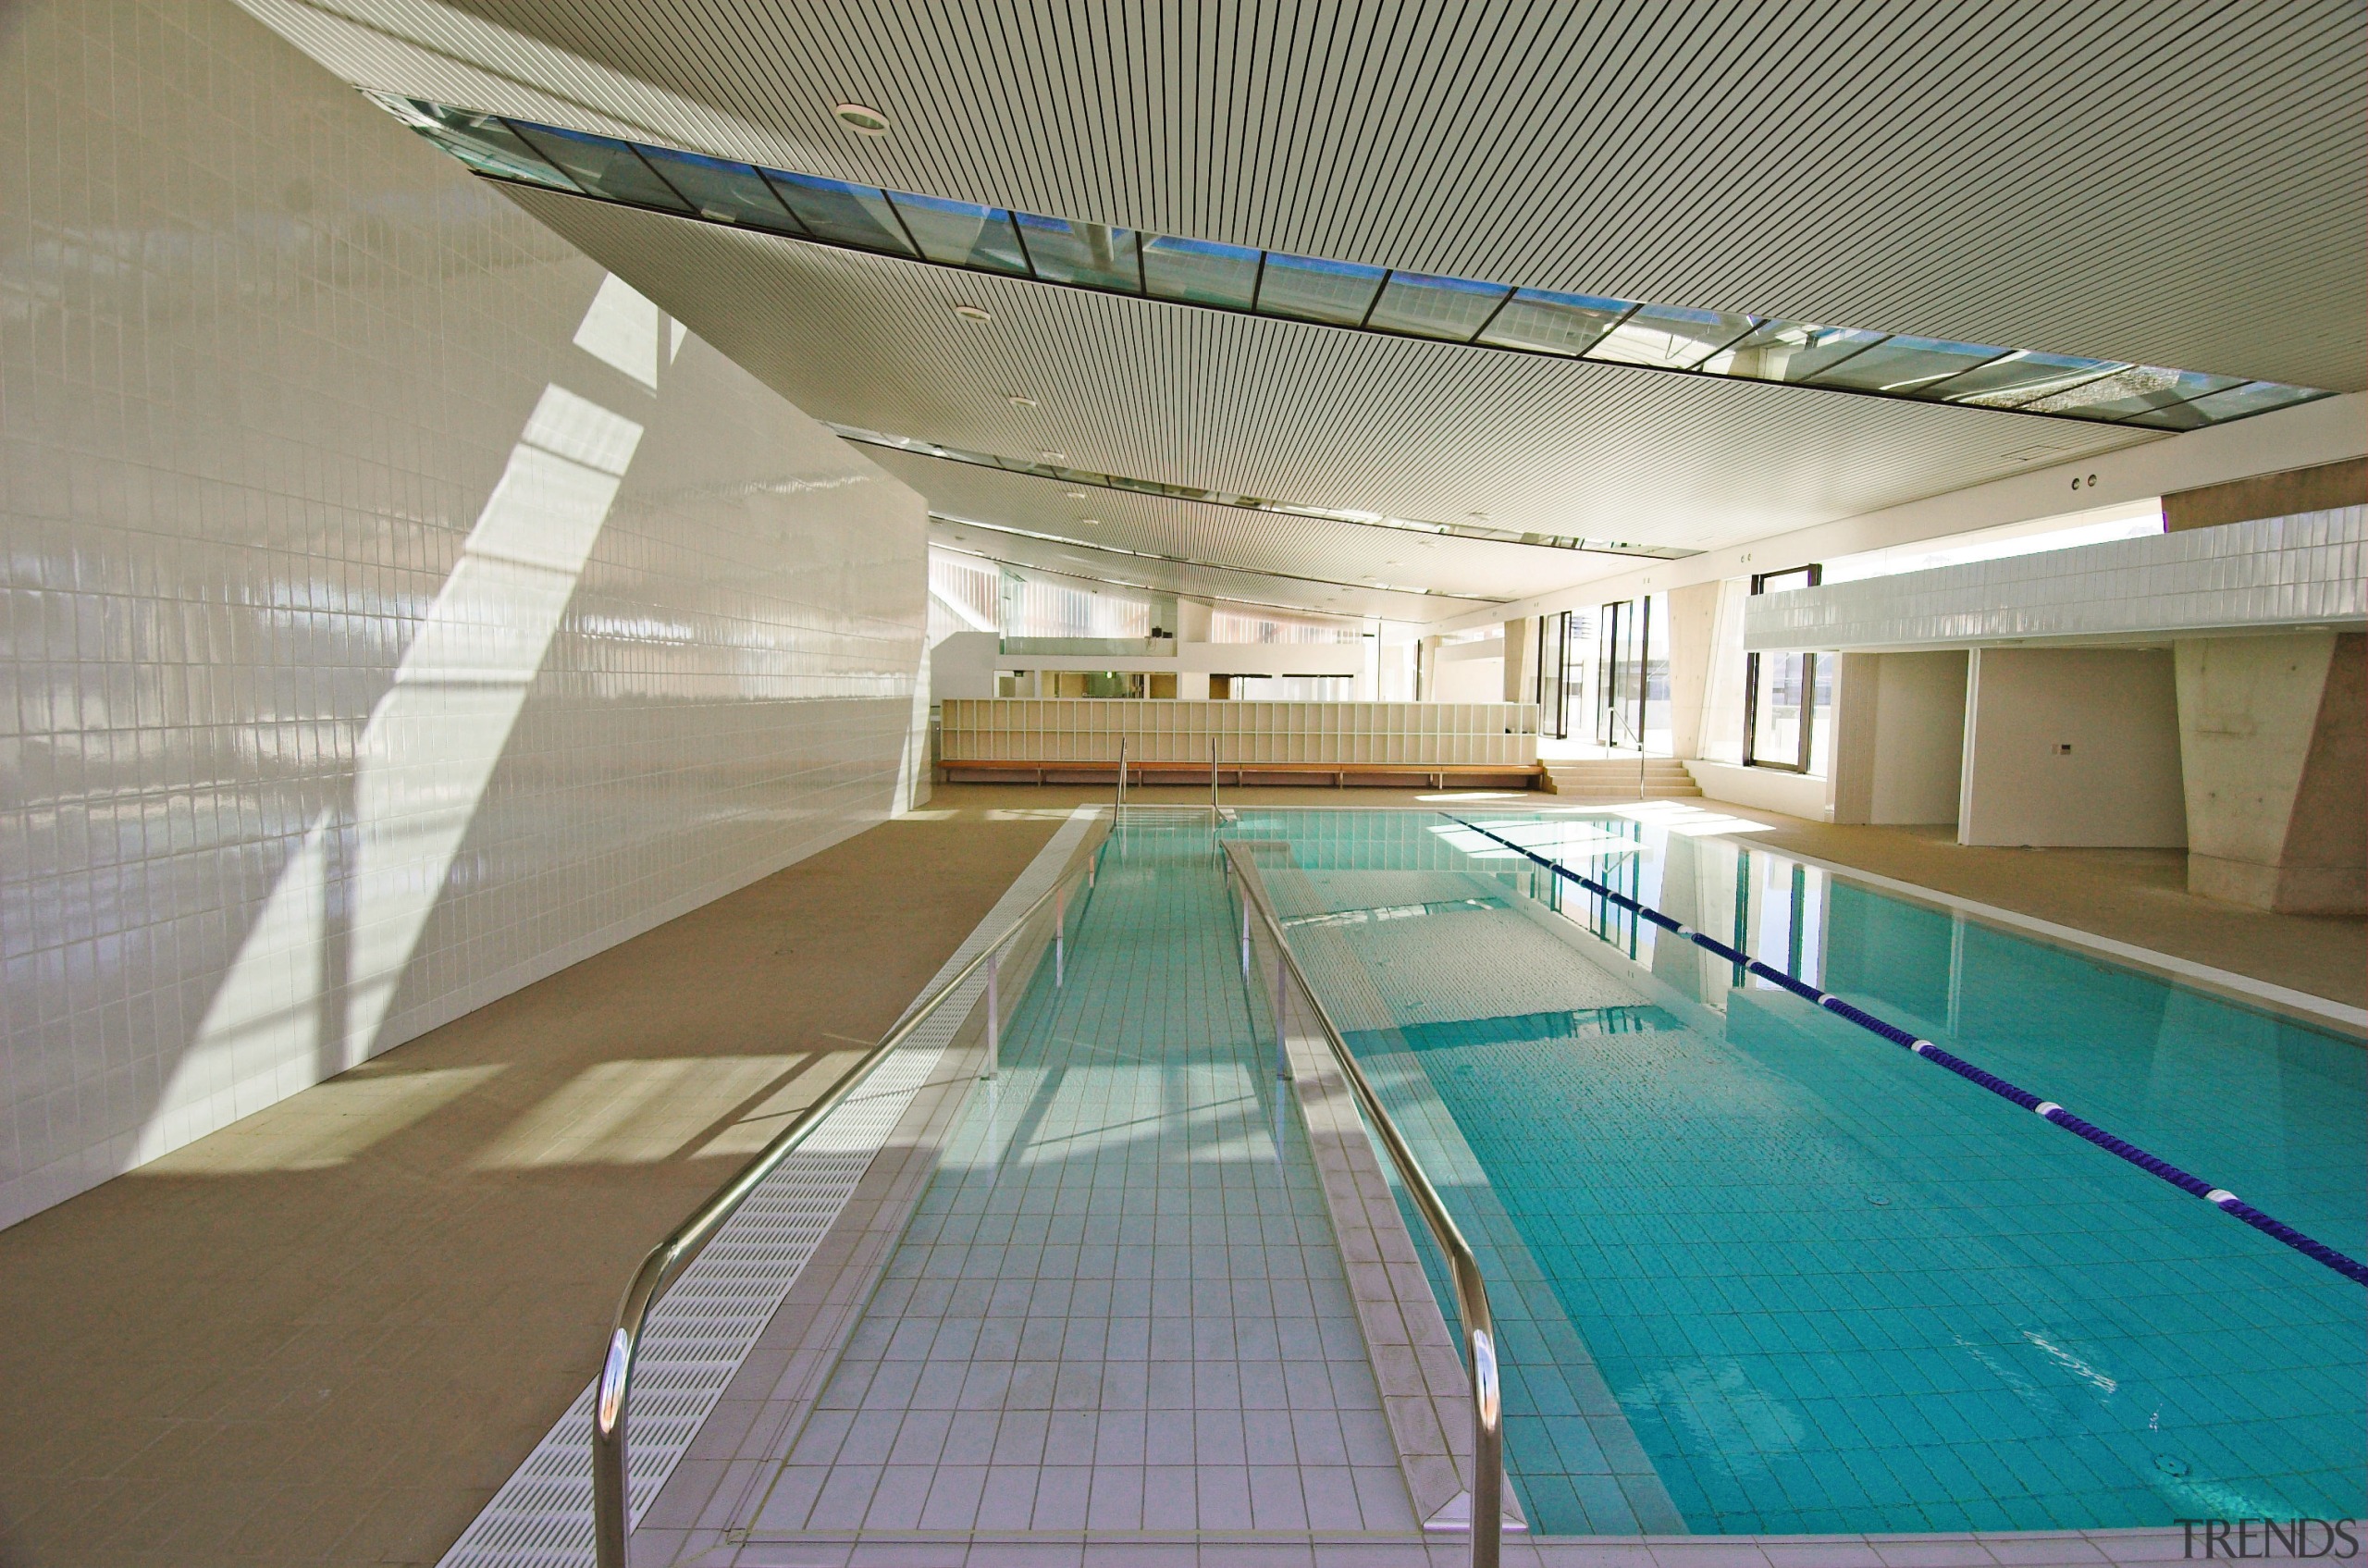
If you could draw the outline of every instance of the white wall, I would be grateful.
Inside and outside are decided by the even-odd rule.
[[[1964,768],[1958,816],[1959,842],[1969,845],[2077,846],[2185,846],[2186,833],[2175,670],[2170,649],[1988,648],[1970,653]]]
[[[1833,819],[1838,823],[1907,824],[1955,824],[1959,805],[1968,662],[1962,649],[1928,652],[1826,655],[1840,660],[1835,708]]]
[[[1453,660],[1446,656],[1453,649],[1442,649],[1434,669],[1433,689],[1425,693],[1425,700],[1446,702],[1493,702],[1502,700],[1504,661],[1501,657]]]
[[[0,1075],[0,1223],[11,1222],[880,820],[921,764],[924,519],[922,501],[240,11],[32,0],[0,28],[0,89],[15,135],[0,182],[0,436],[5,444],[6,735],[0,763],[0,923],[6,1003]]]
[[[1704,759],[1684,759],[1684,764],[1707,798],[1797,816],[1809,821],[1832,820],[1832,792],[1829,778],[1768,768],[1749,767]]]

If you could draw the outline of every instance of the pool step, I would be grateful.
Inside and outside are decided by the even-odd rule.
[[[1541,761],[1546,772],[1545,787],[1552,793],[1583,800],[1630,801],[1641,798],[1655,799],[1700,797],[1703,793],[1683,763],[1668,758],[1646,759],[1641,796],[1638,785],[1638,765],[1634,759],[1548,759]]]

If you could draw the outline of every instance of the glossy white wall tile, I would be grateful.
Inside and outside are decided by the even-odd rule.
[[[1745,605],[1745,645],[1753,649],[1956,646],[2011,638],[2201,633],[2368,620],[2368,507],[2354,506],[2090,545],[1751,597]]]
[[[0,30],[0,1225],[18,1218],[880,820],[924,779],[924,502],[231,6],[32,0]]]

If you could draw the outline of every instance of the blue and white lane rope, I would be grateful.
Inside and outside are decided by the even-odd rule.
[[[2214,1206],[2358,1283],[2368,1286],[2368,1266],[2253,1207],[2236,1196],[2110,1133],[2053,1102],[2042,1099],[1938,1046],[1729,946],[1563,865],[1475,824],[1442,812],[1450,821],[1520,854],[1545,870],[1572,882],[1722,958],[2002,1097]]]

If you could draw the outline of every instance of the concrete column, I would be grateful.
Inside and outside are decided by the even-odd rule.
[[[1721,582],[1715,580],[1671,589],[1667,598],[1669,617],[1668,638],[1671,695],[1671,754],[1678,759],[1699,758],[1706,698],[1709,685]]]
[[[2198,895],[2288,913],[2368,913],[2368,637],[2324,632],[2188,640],[2176,645],[2177,674],[2189,844],[2189,889]]]
[[[1504,644],[1503,660],[1503,702],[1526,702],[1535,700],[1536,654],[1535,620],[1524,618],[1503,623]]]
[[[1873,797],[1880,722],[1881,686],[1877,673],[1882,655],[1863,653],[1819,656],[1836,661],[1831,722],[1834,725],[1830,759],[1832,821],[1841,824],[1867,824],[1873,821]]]

